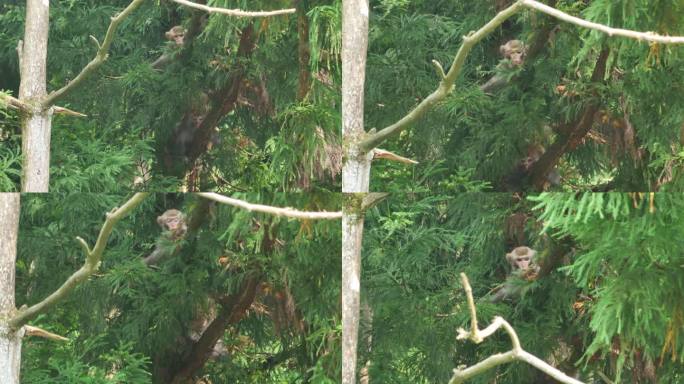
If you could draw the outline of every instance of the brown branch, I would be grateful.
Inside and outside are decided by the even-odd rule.
[[[217,13],[237,17],[267,17],[294,13],[295,9],[294,8],[271,11],[245,11],[238,9],[230,9],[208,6],[185,0],[171,0],[177,3],[192,8],[204,11],[208,13]]]
[[[418,161],[413,160],[396,154],[392,152],[378,148],[373,148],[373,159],[385,159],[399,162],[407,164],[418,164]]]
[[[577,121],[570,126],[574,126],[569,132],[562,134],[532,166],[530,170],[530,181],[535,189],[541,190],[546,181],[547,176],[557,164],[561,157],[567,152],[573,150],[580,144],[591,128],[594,121],[594,117],[599,108],[599,101],[591,101]],[[591,78],[591,82],[597,84],[603,82],[603,78],[606,72],[607,61],[610,51],[608,48],[604,48],[599,55]]]
[[[188,164],[193,164],[197,158],[206,152],[213,130],[224,116],[235,109],[240,91],[246,74],[246,69],[243,61],[250,56],[256,47],[253,25],[251,23],[242,29],[237,56],[236,66],[231,72],[231,77],[221,89],[211,95],[211,97],[215,102],[202,121],[192,142],[188,156]]]
[[[226,327],[239,321],[244,317],[255,299],[259,280],[256,276],[251,276],[246,279],[238,293],[230,295],[221,302],[221,310],[217,317],[213,320],[194,344],[186,359],[181,364],[181,368],[173,375],[172,384],[182,384],[187,382],[197,370],[201,369],[209,358],[214,347],[219,339],[224,335]]]
[[[51,307],[69,295],[75,288],[79,284],[85,281],[98,270],[106,245],[115,224],[129,213],[142,202],[148,193],[137,193],[123,205],[106,214],[106,218],[101,229],[92,251],[84,240],[78,236],[77,239],[86,254],[86,258],[83,266],[69,277],[61,286],[42,301],[18,312],[14,317],[9,320],[10,327],[17,329],[38,315],[45,312]]]
[[[86,79],[107,60],[109,49],[113,40],[118,25],[137,8],[145,1],[143,0],[133,0],[124,10],[112,18],[106,33],[102,45],[98,43],[98,50],[95,56],[81,71],[75,78],[70,81],[63,87],[50,93],[43,101],[43,106],[48,107],[56,103],[56,101],[64,97]]]

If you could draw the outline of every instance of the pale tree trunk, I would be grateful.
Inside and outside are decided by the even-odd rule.
[[[44,107],[42,101],[46,94],[46,64],[49,22],[49,0],[27,0],[27,6],[24,39],[23,45],[20,44],[20,70],[21,80],[19,94],[19,99],[27,105],[29,110],[22,114],[22,142],[23,164],[22,191],[29,192],[48,192],[49,180],[50,138],[52,118],[52,108]]]
[[[353,384],[356,380],[357,346],[358,342],[360,291],[361,247],[363,235],[364,213],[362,207],[363,195],[369,191],[370,164],[372,157],[371,152],[361,150],[359,144],[364,135],[364,91],[366,56],[367,52],[369,7],[368,0],[343,0],[342,29],[342,130],[346,153],[342,179],[342,191],[347,194],[344,200],[342,226],[342,351],[342,384]]]
[[[0,383],[7,384],[18,384],[21,358],[21,341],[23,330],[14,331],[8,324],[8,320],[15,311],[15,267],[20,207],[20,198],[18,193],[0,193]]]

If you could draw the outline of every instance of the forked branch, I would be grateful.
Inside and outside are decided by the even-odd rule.
[[[63,87],[50,93],[43,102],[43,106],[46,108],[56,103],[56,101],[62,98],[75,88],[86,79],[107,60],[109,49],[113,40],[116,30],[119,24],[145,1],[143,0],[133,0],[122,12],[112,18],[104,39],[101,45],[97,40],[98,50],[94,58],[82,69],[80,73]]]
[[[251,211],[266,213],[277,216],[283,216],[298,219],[339,219],[343,216],[341,211],[333,212],[324,211],[318,212],[314,212],[300,211],[292,208],[286,207],[285,208],[249,203],[245,201],[225,196],[215,193],[196,193],[201,197],[221,203],[238,207]]]
[[[667,44],[684,44],[684,36],[665,36],[650,32],[642,32],[610,27],[573,16],[534,0],[519,0],[499,13],[482,28],[463,37],[463,43],[459,49],[448,72],[445,74],[439,62],[432,61],[440,78],[440,82],[438,88],[420,102],[414,109],[396,122],[375,133],[369,133],[360,143],[360,147],[363,152],[367,152],[376,147],[386,139],[401,132],[419,119],[436,104],[441,101],[453,90],[455,81],[460,73],[466,58],[473,47],[485,37],[490,34],[506,20],[524,8],[536,10],[563,21],[585,28],[596,30],[612,36],[619,36],[647,42]]]
[[[65,298],[76,286],[86,280],[98,269],[108,240],[115,224],[129,213],[142,202],[148,193],[137,193],[121,207],[114,209],[106,214],[106,218],[93,248],[91,250],[83,238],[78,237],[77,239],[84,251],[86,258],[83,266],[69,277],[61,286],[46,298],[40,302],[28,308],[19,310],[17,314],[9,322],[10,327],[17,329]]]
[[[582,382],[566,375],[562,372],[533,355],[522,349],[518,336],[512,326],[500,316],[495,317],[490,325],[484,329],[480,330],[477,324],[476,309],[472,293],[472,289],[465,274],[461,272],[460,276],[466,294],[468,307],[471,315],[471,329],[468,331],[459,327],[457,340],[469,339],[478,344],[491,335],[500,328],[504,329],[511,339],[512,349],[504,353],[495,354],[472,366],[464,368],[456,368],[451,379],[449,380],[449,384],[459,384],[464,382],[468,379],[500,365],[517,361],[526,362],[562,383],[575,384],[583,384]]]

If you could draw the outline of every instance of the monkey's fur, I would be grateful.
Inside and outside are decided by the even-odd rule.
[[[157,223],[162,229],[162,234],[159,238],[153,252],[148,256],[144,258],[145,265],[154,265],[158,263],[164,258],[174,253],[178,248],[177,243],[184,238],[187,231],[187,226],[185,216],[181,211],[174,209],[169,209],[157,218]]]
[[[512,270],[505,282],[499,288],[489,300],[495,303],[508,298],[519,297],[524,289],[526,282],[534,281],[537,277],[540,268],[536,261],[537,250],[524,246],[515,247],[511,252],[505,254],[506,259],[511,266]]]

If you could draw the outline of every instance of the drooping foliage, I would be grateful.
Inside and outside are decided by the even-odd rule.
[[[473,287],[481,327],[487,326],[494,316],[503,316],[516,329],[524,349],[569,374],[578,374],[584,382],[602,382],[601,375],[615,382],[680,382],[682,378],[682,285],[684,281],[682,241],[684,194],[667,193],[647,194],[613,193],[554,193],[532,196],[527,199],[504,193],[468,193],[455,195],[433,194],[395,194],[372,210],[367,221],[363,252],[363,286],[359,370],[367,364],[371,381],[401,383],[448,382],[452,369],[460,365],[472,365],[495,353],[511,350],[509,337],[502,330],[478,345],[455,339],[457,327],[468,327],[470,320],[458,274],[465,271]],[[503,255],[519,244],[538,250],[539,278],[524,283],[522,294],[497,303],[489,302],[494,290],[500,289],[510,269]],[[506,382],[515,383],[552,382],[537,370],[524,364],[502,365],[471,381],[475,383]]]
[[[386,190],[388,183],[397,183],[396,189],[422,189],[464,174],[471,179],[487,182],[491,190],[587,190],[648,191],[681,189],[683,105],[680,89],[684,83],[682,68],[684,49],[678,45],[666,46],[607,36],[530,11],[524,11],[509,20],[472,50],[453,93],[412,127],[381,147],[421,162],[414,167],[388,162],[374,164],[375,190]],[[370,40],[366,94],[367,129],[381,129],[395,122],[438,86],[439,77],[430,61],[435,60],[447,69],[460,45],[462,36],[479,28],[512,1],[419,1],[371,0]],[[672,35],[684,35],[682,2],[669,0],[581,1],[550,0],[546,3],[572,15],[614,27]],[[527,45],[526,59],[521,67],[513,68],[501,55],[499,47],[514,38]],[[500,89],[484,92],[479,88],[495,75],[507,80]],[[528,172],[521,172],[520,162],[529,157],[533,160],[540,158]],[[554,166],[560,175],[560,183],[555,176]],[[553,177],[543,180],[551,172]]]
[[[118,223],[107,247],[99,273],[80,286],[66,301],[31,323],[69,338],[65,343],[29,337],[25,339],[22,360],[22,383],[169,383],[182,377],[203,378],[211,382],[254,383],[308,382],[333,383],[339,375],[339,279],[340,221],[296,221],[215,204],[193,195],[157,194],[151,196],[127,218]],[[74,237],[81,236],[90,244],[94,242],[106,212],[124,201],[126,195],[52,193],[48,195],[23,195],[17,262],[17,306],[36,303],[58,287],[72,273],[82,265],[84,256]],[[154,265],[145,265],[143,259],[151,253],[162,233],[155,220],[163,211],[174,208],[187,214],[188,236],[178,244],[178,251]],[[235,195],[250,201],[310,210],[333,210],[340,208],[335,194],[251,194]]]
[[[317,189],[339,190],[340,155],[338,106],[340,102],[339,0],[297,0],[295,14],[265,18],[239,18],[218,14],[207,14],[167,1],[147,1],[119,25],[107,62],[60,105],[88,115],[84,118],[58,116],[53,123],[51,167],[51,191],[110,191],[118,188],[171,191],[279,189],[293,191]],[[48,57],[48,92],[54,91],[75,77],[98,49],[94,39],[103,39],[111,17],[130,3],[125,0],[108,1],[76,0],[51,3]],[[22,2],[0,3],[0,89],[17,96],[20,80],[16,47],[23,34],[25,6]],[[0,186],[5,190],[18,189],[20,138],[19,121],[15,112],[0,107]],[[212,0],[211,6],[252,10],[267,10],[293,7],[290,1]],[[177,42],[170,33],[173,26],[180,26],[184,34]]]

